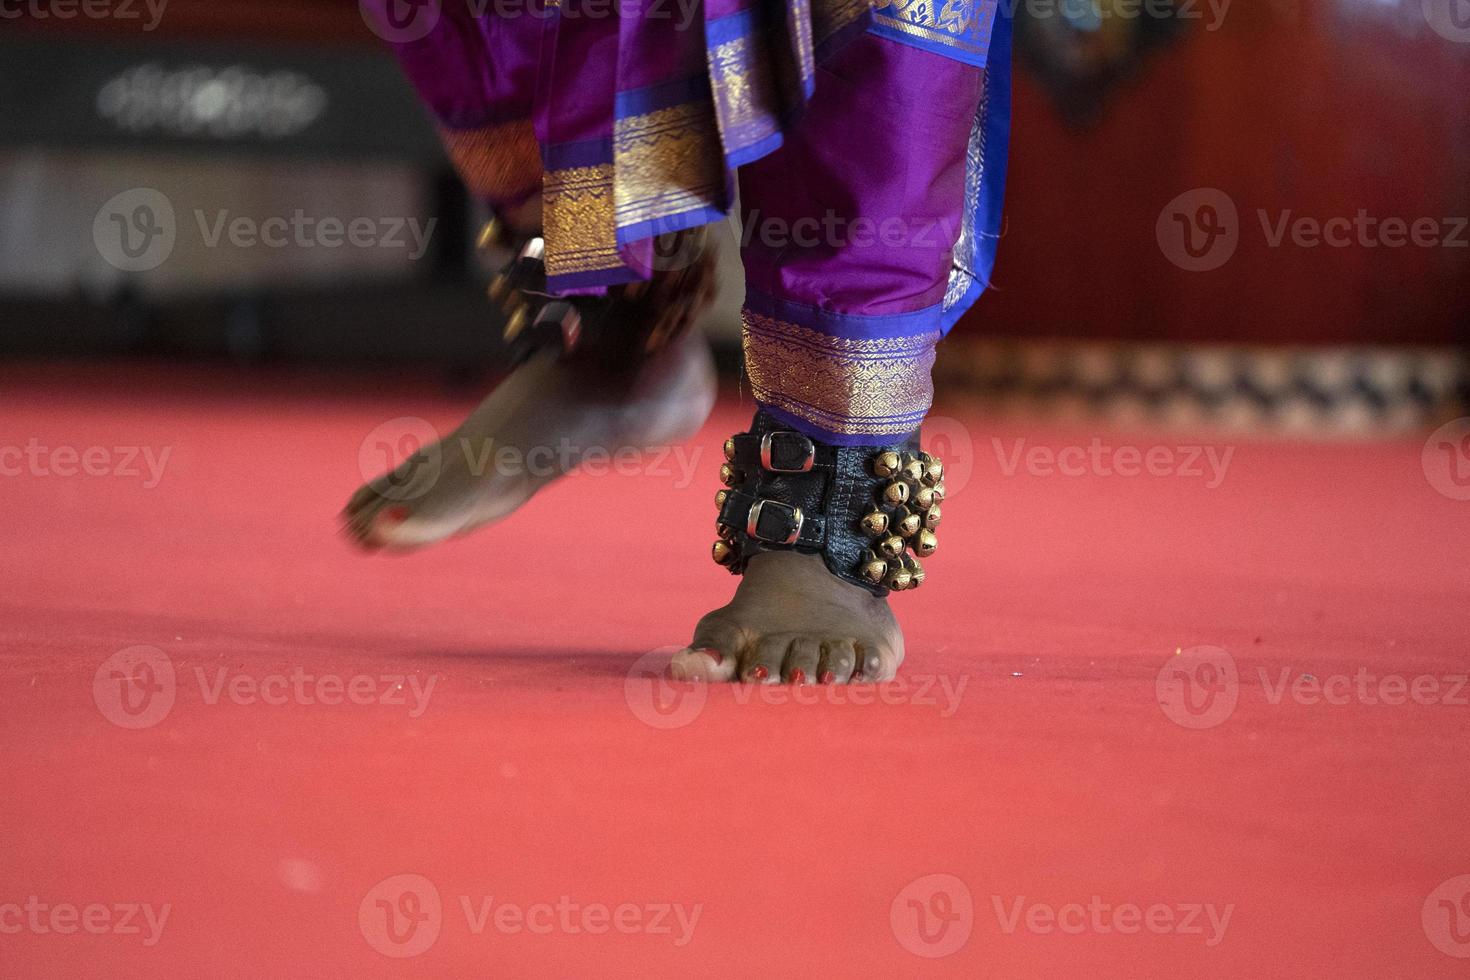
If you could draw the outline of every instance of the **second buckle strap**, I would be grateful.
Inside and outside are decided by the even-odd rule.
[[[751,539],[774,546],[821,548],[825,539],[825,520],[819,515],[807,515],[800,508],[775,499],[757,497],[747,493],[731,490],[725,497],[718,523],[730,528],[743,530]]]

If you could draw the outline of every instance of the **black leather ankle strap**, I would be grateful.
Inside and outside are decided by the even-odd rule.
[[[705,246],[706,236],[702,228],[660,236],[661,247],[678,260],[654,272],[649,280],[608,287],[605,295],[556,297],[550,294],[544,258],[545,242],[538,236],[509,241],[498,228],[487,227],[481,241],[512,248],[515,256],[493,279],[487,292],[505,315],[504,339],[510,347],[512,363],[519,364],[541,350],[555,348],[562,358],[575,358],[613,368],[652,354],[689,328],[714,299],[717,287],[714,253]]]
[[[766,551],[788,550],[821,555],[830,572],[879,596],[916,587],[925,579],[918,559],[934,553],[944,489],[942,463],[919,450],[917,433],[897,444],[852,447],[828,445],[788,428],[764,412],[757,412],[750,431],[727,439],[721,477],[727,488],[717,495],[719,539],[711,551],[715,561],[740,575],[752,556]]]

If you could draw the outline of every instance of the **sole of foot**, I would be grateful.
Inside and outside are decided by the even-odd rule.
[[[349,539],[368,550],[406,551],[421,548],[493,523],[514,512],[542,488],[574,469],[590,450],[611,453],[678,443],[696,433],[713,409],[717,380],[708,344],[697,331],[691,331],[632,371],[612,374],[596,366],[561,360],[549,353],[535,356],[512,372],[450,436],[413,454],[395,469],[358,488],[340,514]]]

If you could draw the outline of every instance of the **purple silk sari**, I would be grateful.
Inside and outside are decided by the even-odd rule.
[[[747,281],[745,344],[747,369],[757,401],[790,424],[832,442],[871,443],[911,433],[929,409],[934,345],[987,285],[999,226],[1009,114],[1009,18],[990,0],[718,0],[444,0],[426,37],[395,45],[407,72],[436,115],[447,149],[471,190],[495,206],[512,206],[542,193],[549,286],[558,292],[589,292],[650,275],[655,236],[720,220],[733,208],[738,168]]]

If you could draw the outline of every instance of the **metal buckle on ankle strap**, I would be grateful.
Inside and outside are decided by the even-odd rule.
[[[765,434],[761,441],[760,455],[762,467],[768,472],[789,473],[804,473],[812,471],[815,461],[815,446],[811,439],[797,432],[789,431],[773,431]],[[805,455],[797,466],[777,465],[774,458],[775,450],[774,440],[780,436],[784,444],[793,445]]]
[[[750,538],[771,544],[790,545],[794,544],[799,540],[805,521],[804,515],[799,507],[795,507],[776,501],[763,499],[755,502],[749,510],[746,532]],[[788,536],[784,540],[765,536],[760,533],[759,526],[764,510],[767,505],[782,509],[787,512],[791,529]]]

